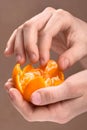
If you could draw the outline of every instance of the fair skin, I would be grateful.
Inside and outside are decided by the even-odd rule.
[[[45,10],[38,15],[26,22],[13,32],[13,33],[7,44],[6,50],[5,51],[5,55],[12,55],[14,52],[16,55],[17,62],[21,63],[19,64],[24,64],[26,60],[26,55],[28,55],[29,59],[32,63],[35,63],[39,61],[41,65],[45,65],[50,58],[50,49],[51,49],[57,53],[58,53],[59,57],[58,59],[58,63],[61,69],[64,70],[71,66],[82,58],[87,55],[87,23],[75,17],[68,12],[60,9],[56,10],[52,8],[46,8]],[[50,121],[60,123],[66,123],[75,117],[87,111],[87,79],[86,81],[87,74],[87,70],[84,70],[67,78],[62,84],[56,87],[51,87],[40,89],[33,93],[31,97],[31,103],[26,102],[18,90],[14,88],[14,83],[13,85],[12,79],[9,79],[5,85],[5,87],[10,96],[12,103],[14,106],[22,115],[27,121]]]

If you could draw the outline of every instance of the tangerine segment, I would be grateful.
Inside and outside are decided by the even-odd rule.
[[[30,72],[24,73],[24,74],[23,78],[21,82],[21,84],[23,88],[23,91],[27,85],[27,83],[28,85],[31,80],[36,78],[37,77],[41,76],[42,71],[41,73],[40,69],[34,69],[34,68],[29,71]],[[24,72],[24,71],[23,70],[23,72]]]
[[[60,77],[57,76],[52,78],[48,78],[45,80],[45,84],[48,88],[48,86],[56,86],[62,83],[64,81],[58,78]]]
[[[64,81],[64,75],[62,71],[60,69],[58,72],[59,79],[62,81]]]
[[[31,94],[38,89],[43,88],[45,87],[45,83],[43,78],[41,77],[36,77],[35,79],[31,80],[27,86],[26,87],[24,91],[23,96],[25,100],[29,101],[30,99]]]
[[[58,66],[56,62],[54,60],[50,60],[45,67],[41,68],[44,70],[44,75],[46,78],[49,77],[51,78],[54,77],[58,75]]]
[[[20,68],[20,64],[16,64],[13,70],[12,76],[15,87],[22,93],[23,93],[23,88],[22,90],[21,81],[20,83],[22,75],[22,70]]]
[[[23,68],[23,73],[26,73],[33,69],[33,66],[32,65],[28,65]]]
[[[62,83],[64,81],[62,80],[57,76],[52,78],[51,79],[52,84],[51,82],[52,85],[50,86],[56,86]]]
[[[20,82],[21,82],[22,89],[24,90],[27,85],[27,83],[28,85],[30,81],[35,78],[35,77],[34,73],[30,72],[26,73],[24,73],[24,75]]]

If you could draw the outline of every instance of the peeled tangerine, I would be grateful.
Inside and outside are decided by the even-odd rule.
[[[14,86],[20,91],[23,96],[25,100],[29,101],[30,99],[31,94],[36,90],[42,88],[50,86],[54,86],[53,87],[58,85],[62,83],[64,80],[64,75],[62,71],[58,68],[58,64],[53,60],[49,60],[46,66],[45,67],[41,67],[35,68],[31,65],[30,64],[26,66],[22,69],[20,68],[20,64],[16,64],[13,70],[12,75]]]

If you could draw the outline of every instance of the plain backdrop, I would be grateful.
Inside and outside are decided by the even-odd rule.
[[[4,84],[9,77],[11,77],[11,73],[14,65],[15,65],[15,57],[13,56],[9,58],[4,57],[3,53],[6,43],[14,29],[16,28],[27,20],[29,19],[40,12],[44,9],[49,6],[56,8],[56,9],[61,8],[67,10],[73,14],[74,15],[86,21],[87,19],[87,1],[85,0],[0,0],[0,130],[44,130],[78,130],[86,130],[87,128],[87,113],[85,113],[79,116],[68,123],[64,125],[56,124],[57,123],[43,122],[44,123],[38,122],[32,123],[25,121],[21,115],[15,110],[10,102],[9,98],[5,90],[4,89]],[[83,69],[83,67],[79,62],[76,64],[70,69],[65,73],[66,77]],[[53,52],[52,54],[52,58],[57,59],[57,57]]]

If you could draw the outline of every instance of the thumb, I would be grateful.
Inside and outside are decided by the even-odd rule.
[[[61,85],[57,87],[49,87],[40,89],[34,92],[31,97],[31,102],[36,105],[47,105],[48,104],[57,102],[63,99],[64,99],[64,97],[66,89],[65,90],[66,87],[62,85]]]
[[[84,72],[80,72],[69,77],[65,80],[62,84],[55,87],[49,87],[40,89],[34,92],[31,96],[31,102],[36,105],[47,105],[49,104],[58,102],[66,100],[78,98],[82,96],[84,92],[84,88],[82,87],[83,85],[84,84],[85,87],[87,85],[85,84],[84,83],[86,83],[86,78],[83,78],[87,75],[87,71],[82,71]],[[77,80],[80,79],[82,80]]]
[[[80,45],[75,45],[70,48],[64,52],[64,53],[59,56],[59,60],[58,61],[59,67],[63,70],[64,70],[71,66],[82,58],[86,55],[86,51],[84,50],[86,50],[84,45],[84,48],[83,46],[79,44]]]
[[[58,86],[54,87],[49,87],[40,89],[36,91],[32,94],[31,99],[30,99],[33,104],[38,105],[46,105],[62,101],[70,99],[79,97],[81,94],[82,93],[78,91],[74,91],[74,86],[70,84],[74,84],[72,83],[68,83],[66,80],[65,82]]]

